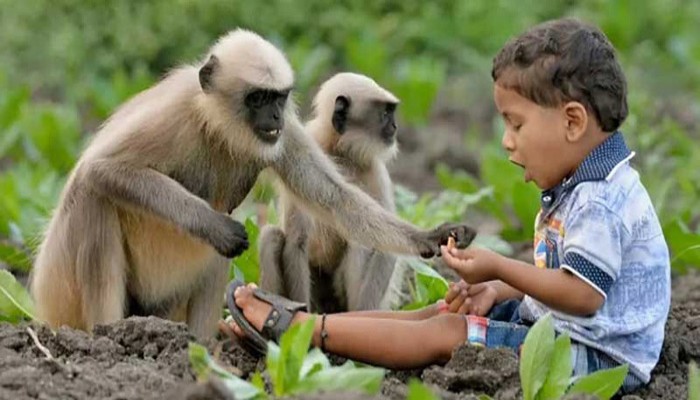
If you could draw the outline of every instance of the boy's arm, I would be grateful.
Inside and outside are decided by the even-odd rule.
[[[590,285],[578,277],[563,269],[544,269],[538,268],[524,262],[503,257],[496,269],[497,278],[504,282],[504,286],[510,287],[502,290],[506,293],[518,292],[528,294],[535,299],[552,308],[572,315],[587,316],[594,314],[604,303],[604,297]]]
[[[487,282],[496,290],[497,296],[495,302],[497,304],[507,300],[513,299],[517,299],[519,300],[523,298],[523,292],[516,289],[502,281],[498,280]]]
[[[475,248],[463,250],[451,250],[443,249],[442,254],[447,265],[455,269],[466,282],[475,283],[496,280],[503,281],[497,284],[498,300],[511,298],[508,296],[517,296],[518,292],[525,293],[550,307],[573,315],[586,316],[593,314],[601,307],[604,301],[604,296],[583,280],[562,269],[540,269],[526,263],[504,257],[488,250]]]

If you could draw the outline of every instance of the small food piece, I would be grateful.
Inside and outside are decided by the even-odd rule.
[[[447,248],[448,250],[452,250],[456,246],[454,237],[450,236],[449,238],[448,236]]]

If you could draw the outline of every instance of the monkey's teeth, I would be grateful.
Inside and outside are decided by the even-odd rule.
[[[271,135],[274,136],[278,136],[280,134],[280,130],[278,129],[276,130],[272,130],[267,133]]]

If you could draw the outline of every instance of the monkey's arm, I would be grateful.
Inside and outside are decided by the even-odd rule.
[[[104,159],[89,161],[83,165],[85,181],[90,188],[121,205],[133,207],[152,213],[180,227],[194,236],[200,238],[209,243],[221,254],[228,257],[233,257],[241,253],[248,245],[245,229],[240,223],[223,214],[216,212],[203,200],[190,193],[176,181],[154,169],[133,167],[123,163]]]
[[[318,145],[307,136],[301,126],[297,126],[293,121],[288,121],[291,126],[283,134],[283,152],[275,161],[272,166],[281,179],[287,191],[295,197],[298,204],[333,224],[345,237],[371,248],[375,248],[383,251],[431,257],[439,253],[439,246],[447,243],[448,237],[452,234],[456,236],[458,243],[465,247],[473,239],[474,231],[465,225],[443,225],[431,231],[421,230],[397,217],[383,208],[373,199],[359,189],[348,184],[336,170],[328,157],[324,155]]]

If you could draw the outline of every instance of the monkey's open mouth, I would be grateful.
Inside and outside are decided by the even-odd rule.
[[[272,130],[256,130],[256,133],[259,138],[264,141],[273,143],[277,141],[281,134],[281,129],[274,129]]]

